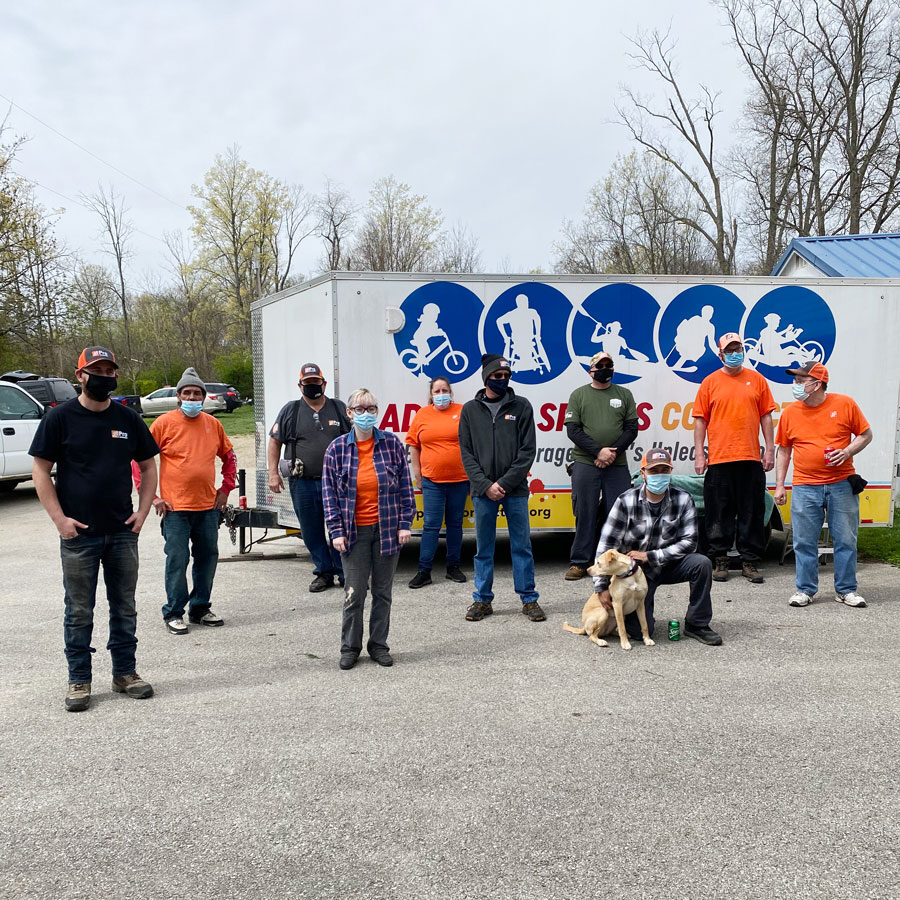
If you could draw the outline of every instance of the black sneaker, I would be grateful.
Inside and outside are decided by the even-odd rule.
[[[757,584],[764,583],[764,579],[753,562],[746,561],[742,561],[742,575],[752,583]]]
[[[334,577],[331,575],[323,575],[321,574],[316,576],[309,586],[309,592],[320,592],[328,589],[334,586]]]
[[[476,601],[471,604],[466,613],[465,619],[468,621],[479,621],[491,615],[493,611],[492,604]]]
[[[724,582],[728,580],[728,561],[727,557],[717,557],[715,560],[715,567],[712,577],[715,582]]]
[[[546,616],[537,601],[531,601],[533,602],[524,603],[522,609],[522,613],[528,617],[532,622],[542,622],[546,620]]]
[[[458,565],[454,566],[452,565],[447,567],[446,575],[445,578],[458,583],[465,583],[467,580],[466,574],[462,573]]]
[[[353,668],[356,664],[358,660],[359,654],[351,651],[347,652],[341,653],[339,664],[339,668],[343,670],[348,670]]]
[[[427,570],[419,570],[415,576],[408,582],[408,587],[414,589],[423,587],[432,584],[431,573],[431,569]]]
[[[707,626],[694,626],[685,622],[683,629],[683,635],[691,637],[706,645],[715,646],[722,645],[723,641],[720,635]]]

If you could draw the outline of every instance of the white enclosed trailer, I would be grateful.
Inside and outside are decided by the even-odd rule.
[[[721,365],[715,351],[715,337],[731,330],[744,336],[748,363],[768,379],[779,410],[794,401],[785,368],[807,359],[825,362],[830,374],[829,390],[856,398],[872,427],[874,440],[856,460],[857,471],[870,483],[861,497],[860,514],[863,524],[887,525],[893,521],[893,481],[897,473],[900,384],[900,280],[758,278],[661,276],[515,276],[345,272],[328,274],[255,302],[251,310],[256,422],[257,506],[275,511],[280,525],[297,526],[288,494],[273,495],[267,490],[266,435],[282,404],[297,398],[299,365],[310,360],[319,364],[327,378],[329,395],[346,400],[352,390],[367,386],[380,400],[379,427],[404,435],[416,410],[426,402],[428,380],[440,374],[452,382],[455,399],[464,403],[481,388],[480,359],[482,352],[502,353],[512,361],[514,389],[534,405],[538,453],[530,476],[532,528],[563,530],[574,526],[566,464],[571,455],[563,421],[571,390],[588,382],[588,359],[601,348],[616,361],[615,382],[629,386],[637,405],[640,433],[627,458],[632,473],[646,448],[663,445],[672,451],[676,474],[694,474],[692,405],[700,380]],[[780,513],[789,520],[789,504]]]

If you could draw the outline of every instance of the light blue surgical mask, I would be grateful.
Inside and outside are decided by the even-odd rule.
[[[433,403],[436,408],[441,409],[445,409],[452,403],[452,398],[450,394],[439,394],[433,396]]]
[[[671,479],[671,474],[648,474],[646,477],[646,484],[647,488],[651,493],[659,495],[665,493],[669,487]]]
[[[353,419],[353,423],[355,427],[364,432],[372,431],[376,423],[376,414],[372,413],[355,413]]]
[[[188,417],[193,418],[199,415],[203,408],[203,401],[186,401],[182,400],[180,408],[182,413]]]
[[[739,352],[725,353],[724,358],[725,363],[728,367],[735,368],[741,366],[744,360],[745,356],[744,352],[740,351]]]
[[[806,390],[806,384],[794,382],[791,386],[794,397],[798,400],[805,400],[809,395]]]

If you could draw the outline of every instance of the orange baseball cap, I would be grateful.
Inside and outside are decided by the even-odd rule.
[[[729,344],[733,342],[743,343],[742,339],[738,333],[730,332],[721,336],[718,341],[718,346],[721,352]]]
[[[671,454],[664,448],[659,447],[652,448],[644,453],[641,462],[641,468],[645,468],[651,466],[661,464],[665,464],[671,467],[673,466]]]
[[[108,361],[118,369],[119,368],[114,355],[111,351],[106,348],[98,346],[94,346],[83,349],[79,357],[76,372],[99,361]]]
[[[827,369],[822,363],[813,361],[808,361],[793,369],[786,369],[785,372],[790,375],[806,375],[827,384],[829,380],[829,374]]]

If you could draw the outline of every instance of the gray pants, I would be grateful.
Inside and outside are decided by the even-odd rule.
[[[369,587],[370,575],[372,596],[369,625],[369,638],[366,648],[369,653],[389,650],[387,640],[390,622],[393,577],[397,566],[399,553],[386,557],[382,556],[380,550],[380,533],[378,525],[358,526],[357,541],[347,554],[341,554],[344,574],[345,602],[344,600],[341,640],[341,653],[360,653],[362,648],[364,603]]]
[[[576,461],[573,468],[572,480],[573,509],[576,519],[575,535],[570,553],[570,563],[584,568],[594,564],[600,531],[613,505],[620,495],[631,487],[631,480],[627,465],[613,465],[603,468]]]

